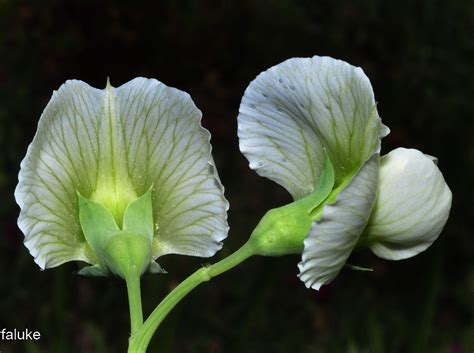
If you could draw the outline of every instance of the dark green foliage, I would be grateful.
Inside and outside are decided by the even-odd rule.
[[[433,247],[416,258],[400,262],[381,261],[365,251],[355,255],[349,263],[375,268],[375,273],[346,271],[319,293],[307,289],[296,277],[298,257],[256,258],[199,288],[168,318],[153,341],[150,352],[218,352],[417,353],[471,353],[474,348],[474,248],[473,230],[474,130],[474,4],[471,0],[331,1],[250,0],[234,1],[157,1],[153,2],[96,0],[72,1],[23,1],[0,0],[0,243],[0,327],[39,330],[43,336],[38,343],[0,343],[2,352],[106,353],[125,352],[129,328],[125,285],[118,279],[96,279],[77,276],[74,263],[41,273],[22,244],[22,236],[16,226],[18,211],[13,196],[19,165],[35,132],[37,121],[52,92],[66,79],[77,78],[102,89],[109,75],[115,87],[139,75],[157,78],[165,83],[189,92],[204,115],[204,124],[212,133],[215,159],[231,206],[229,216],[232,232],[216,259],[198,259],[169,256],[160,261],[170,274],[145,277],[143,284],[144,306],[147,314],[173,286],[201,265],[225,256],[244,242],[265,211],[291,201],[288,195],[277,185],[256,176],[238,150],[236,119],[239,102],[248,83],[262,70],[293,56],[331,55],[362,67],[372,81],[383,121],[393,132],[383,140],[384,154],[396,146],[413,147],[440,158],[439,165],[453,192],[453,211],[445,231]]]

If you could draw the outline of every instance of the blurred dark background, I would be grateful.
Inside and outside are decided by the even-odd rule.
[[[161,261],[170,274],[143,278],[144,305],[147,314],[170,289],[203,264],[216,261],[242,245],[264,212],[291,200],[283,188],[254,174],[238,150],[236,117],[243,90],[259,72],[292,56],[330,55],[362,67],[371,80],[383,121],[393,132],[382,141],[384,154],[397,146],[414,147],[439,158],[439,165],[454,194],[452,213],[445,230],[433,247],[415,258],[399,262],[381,261],[367,251],[357,253],[351,262],[376,268],[373,273],[346,271],[320,292],[309,290],[296,278],[298,257],[251,259],[236,269],[199,287],[169,316],[153,340],[149,352],[258,353],[308,352],[375,353],[470,353],[474,351],[474,240],[473,236],[474,128],[474,4],[472,0],[329,1],[280,0],[264,1],[159,1],[153,2],[98,0],[68,1],[0,1],[0,328],[39,330],[43,336],[39,342],[0,342],[2,353],[30,352],[77,353],[125,352],[129,330],[127,298],[123,282],[114,278],[100,279],[77,277],[75,263],[41,272],[22,243],[23,237],[15,224],[19,210],[13,199],[19,165],[35,132],[37,121],[53,90],[69,78],[81,79],[96,87],[105,87],[107,75],[116,87],[137,76],[152,77],[190,93],[203,115],[203,125],[212,132],[215,160],[231,204],[229,215],[231,231],[223,249],[212,260],[170,256]]]

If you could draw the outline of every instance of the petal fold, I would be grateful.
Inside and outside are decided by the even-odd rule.
[[[414,149],[397,148],[381,158],[379,189],[376,203],[370,220],[362,239],[376,255],[384,259],[397,260],[408,258],[414,256],[428,248],[438,237],[448,219],[452,200],[452,194],[439,169],[435,163],[437,160]]]
[[[347,186],[338,195],[335,203],[324,206],[321,219],[313,223],[311,229],[304,242],[304,249],[302,255],[302,260],[298,265],[300,272],[299,276],[306,286],[318,290],[321,286],[330,282],[337,276],[357,243],[360,235],[366,226],[375,202],[379,164],[379,154],[373,154]]]
[[[311,58],[292,58],[261,73],[246,90],[240,106],[238,120],[238,130],[240,149],[250,162],[250,167],[260,175],[268,178],[283,186],[296,199],[312,192],[323,166],[326,150],[334,166],[336,177],[336,186],[351,178],[368,158],[380,149],[380,138],[388,134],[389,130],[382,124],[377,112],[373,91],[369,80],[361,69],[342,61],[327,57],[315,56]]]

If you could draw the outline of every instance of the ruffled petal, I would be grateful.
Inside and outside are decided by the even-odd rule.
[[[206,257],[213,256],[222,246],[222,240],[226,238],[228,230],[227,217],[228,203],[223,194],[223,187],[219,179],[211,154],[210,133],[200,125],[202,115],[187,93],[168,87],[156,80],[137,78],[117,89],[118,109],[121,113],[126,149],[126,157],[129,173],[135,188],[139,194],[146,192],[153,184],[153,203],[155,227],[155,237],[153,247],[153,258],[170,253]]]
[[[92,193],[97,182],[97,145],[98,129],[104,97],[104,91],[95,89],[80,81],[67,81],[52,97],[40,119],[37,132],[21,165],[18,185],[15,192],[16,200],[21,209],[18,225],[25,235],[25,244],[39,266],[44,269],[57,266],[65,262],[76,260],[92,263],[98,263],[94,255],[85,241],[79,224],[77,191],[84,195]]]
[[[391,260],[399,260],[414,256],[428,248],[437,238],[441,232],[449,216],[452,198],[452,194],[435,162],[434,157],[428,156],[415,149],[397,148],[381,158],[379,189],[376,203],[371,217],[362,239],[378,257]]]
[[[250,167],[260,175],[268,178],[283,186],[296,199],[312,192],[323,166],[326,150],[334,166],[336,177],[336,186],[351,178],[368,158],[380,149],[380,138],[388,134],[389,130],[382,124],[377,112],[374,96],[370,82],[361,69],[332,58],[315,56],[311,58],[293,58],[273,67],[259,75],[246,90],[240,106],[238,121],[238,130],[240,149],[250,162]]]
[[[330,282],[337,276],[357,243],[360,235],[365,227],[370,216],[376,197],[377,183],[379,164],[379,154],[374,154],[364,165],[348,185],[338,195],[335,203],[325,206],[320,220],[313,223],[311,229],[304,242],[304,249],[302,255],[302,260],[298,265],[300,272],[299,276],[306,286],[318,290],[321,286]]]

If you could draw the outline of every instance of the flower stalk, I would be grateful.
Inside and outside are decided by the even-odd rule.
[[[159,326],[172,309],[185,297],[194,289],[201,284],[208,281],[217,276],[233,268],[252,256],[256,255],[257,249],[254,242],[250,240],[233,253],[215,264],[203,267],[199,269],[183,281],[168,294],[154,310],[138,331],[132,334],[129,341],[129,346],[128,353],[144,353],[146,350],[153,335]]]
[[[141,294],[140,281],[140,277],[134,276],[127,276],[125,279],[126,283],[128,296],[130,316],[131,334],[132,336],[139,330],[143,323],[143,316]]]

